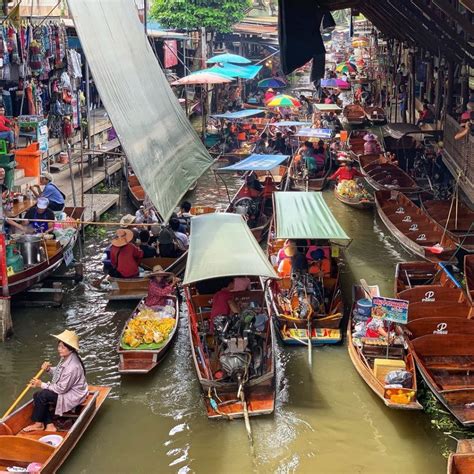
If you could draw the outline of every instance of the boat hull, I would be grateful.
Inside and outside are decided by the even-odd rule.
[[[337,199],[344,204],[351,207],[362,210],[369,209],[373,208],[375,204],[373,200],[365,199],[358,199],[358,200],[346,198],[342,196],[337,192],[337,188],[334,189],[334,194]]]

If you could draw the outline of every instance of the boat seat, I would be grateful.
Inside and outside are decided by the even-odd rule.
[[[429,364],[425,366],[430,370],[438,370],[452,372],[462,372],[473,371],[474,373],[474,365],[458,366],[454,366],[446,364],[435,364],[431,365]]]

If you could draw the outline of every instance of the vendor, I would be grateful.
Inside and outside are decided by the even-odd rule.
[[[377,143],[377,138],[374,134],[370,133],[367,133],[363,138],[364,142],[364,154],[376,154],[381,153],[381,148],[378,142]]]
[[[216,292],[213,298],[210,316],[210,332],[213,333],[214,331],[214,319],[218,316],[229,316],[233,314],[239,313],[239,306],[233,298],[234,281],[232,278],[224,279],[224,286],[220,290]]]
[[[118,278],[133,278],[139,276],[139,265],[143,257],[143,251],[131,242],[134,240],[134,235],[132,231],[128,229],[118,229],[116,233],[116,237],[112,240],[112,244],[110,252],[110,256],[112,268],[110,272],[110,276]]]
[[[172,295],[175,290],[176,285],[179,281],[179,279],[169,272],[165,272],[160,265],[153,266],[153,271],[150,275],[150,281],[147,296],[145,300],[145,305],[149,307],[166,306],[166,301],[168,296]]]
[[[15,142],[15,137],[14,133],[12,129],[13,125],[14,125],[12,121],[8,119],[5,115],[5,108],[2,106],[0,106],[0,139],[6,140],[12,147]]]
[[[344,161],[341,165],[329,178],[329,180],[335,180],[339,183],[345,180],[354,180],[357,176],[361,177],[362,175],[357,169],[353,167],[352,161]]]
[[[52,335],[59,341],[57,347],[60,360],[56,367],[52,367],[49,362],[45,362],[41,365],[43,370],[52,374],[52,381],[46,383],[36,378],[31,380],[30,385],[42,389],[33,395],[33,413],[31,418],[34,423],[26,427],[23,431],[27,432],[42,431],[54,432],[58,430],[53,422],[51,408],[55,409],[54,414],[60,416],[80,405],[88,397],[88,386],[85,375],[86,373],[84,365],[78,353],[79,349],[79,339],[74,331],[65,330],[60,335]]]
[[[36,198],[41,197],[46,198],[50,201],[48,207],[53,211],[62,211],[64,207],[65,203],[65,196],[53,182],[53,177],[50,173],[44,172],[40,178],[40,184],[44,186],[43,190],[37,185],[31,186],[30,188]]]
[[[26,221],[23,222],[23,227],[29,227],[33,229],[34,233],[45,233],[53,230],[55,217],[54,213],[49,207],[49,201],[46,197],[41,197],[37,199],[37,204],[29,209],[26,213],[25,216]],[[46,220],[50,222],[44,222],[43,220]]]

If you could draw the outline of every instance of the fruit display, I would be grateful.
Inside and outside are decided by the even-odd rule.
[[[352,180],[345,180],[338,184],[337,189],[338,194],[344,198],[356,201],[365,199],[370,201],[372,198],[370,194],[364,187],[359,185],[356,181]]]
[[[175,318],[171,317],[161,317],[160,313],[155,312],[152,308],[142,307],[136,316],[129,321],[123,335],[122,341],[123,345],[136,349],[143,345],[153,345],[162,346],[169,337],[175,326],[176,322]]]

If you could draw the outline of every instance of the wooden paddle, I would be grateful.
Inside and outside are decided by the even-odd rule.
[[[369,300],[372,300],[372,297],[370,288],[365,279],[360,279],[360,283],[361,287],[364,291],[366,295]]]
[[[6,418],[15,408],[28,391],[31,387],[30,383],[27,384],[27,385],[21,393],[6,412],[5,413],[2,418],[2,420]],[[43,373],[44,373],[44,369],[40,369],[36,375],[32,378],[36,379],[40,378]]]

